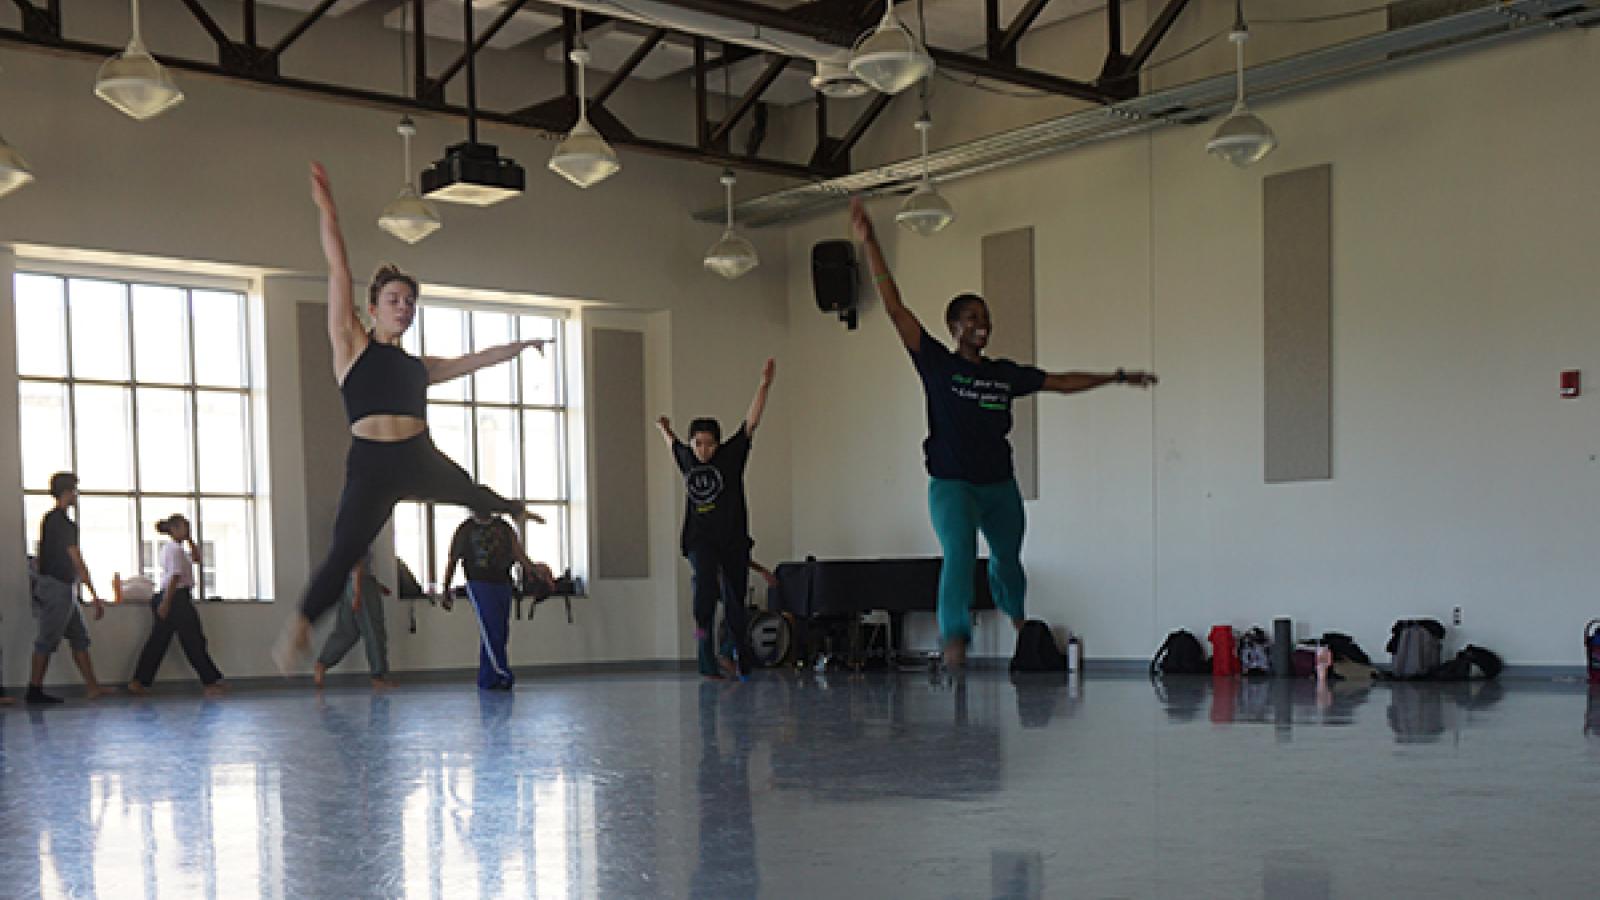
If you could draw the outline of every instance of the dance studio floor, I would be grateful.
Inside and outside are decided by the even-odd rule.
[[[0,711],[0,897],[433,898],[508,897],[1143,898],[1591,897],[1600,838],[1600,733],[1600,705],[1579,686],[1513,681],[1501,686],[1339,688],[1321,697],[1311,683],[1180,680],[1160,688],[1138,677],[1014,684],[1001,672],[977,672],[957,686],[920,674],[848,676],[766,672],[747,684],[710,683],[672,672],[526,677],[515,694],[480,694],[467,684],[412,684],[382,696],[352,685],[327,691],[241,690],[218,703],[177,695]]]

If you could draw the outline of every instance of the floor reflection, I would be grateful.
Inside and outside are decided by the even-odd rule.
[[[531,679],[513,695],[422,685],[391,694],[332,689],[325,694],[241,691],[219,704],[169,697],[0,713],[0,856],[7,897],[115,897],[286,898],[969,896],[1017,898],[1160,895],[1298,897],[1579,895],[1600,789],[1600,689],[1489,683],[1334,685],[1284,679],[1016,678],[976,671],[963,680],[767,672],[748,683],[712,683],[668,673]],[[1410,851],[1418,843],[1451,851],[1444,869]]]

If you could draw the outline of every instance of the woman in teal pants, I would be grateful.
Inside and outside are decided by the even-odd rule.
[[[1014,475],[1009,435],[1013,400],[1042,390],[1068,394],[1116,383],[1144,387],[1156,383],[1155,375],[1141,371],[1047,373],[1041,369],[983,355],[992,330],[987,304],[978,294],[962,293],[949,302],[944,319],[957,348],[953,351],[931,336],[903,303],[859,197],[851,205],[852,226],[858,240],[863,243],[878,294],[921,379],[926,399],[928,435],[924,442],[925,463],[930,476],[929,505],[933,525],[944,554],[938,601],[939,630],[946,664],[955,670],[963,666],[971,632],[970,610],[977,557],[977,535],[980,530],[990,545],[989,582],[995,604],[1019,629],[1024,619],[1025,576],[1020,558],[1025,522],[1023,503]]]

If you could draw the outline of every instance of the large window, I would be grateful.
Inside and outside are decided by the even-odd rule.
[[[47,488],[52,472],[75,471],[80,479],[80,546],[102,595],[109,597],[112,575],[155,574],[158,567],[156,522],[176,512],[188,516],[203,557],[199,596],[215,599],[263,598],[256,476],[250,323],[245,292],[178,284],[20,272],[15,277],[22,462],[27,534],[36,553],[39,521],[53,504]]]
[[[406,349],[418,355],[452,357],[516,340],[553,339],[542,356],[531,348],[514,360],[429,388],[428,424],[436,446],[480,482],[506,497],[520,500],[547,521],[542,525],[529,521],[521,536],[531,559],[548,563],[558,574],[569,564],[570,526],[567,454],[568,413],[565,379],[565,322],[560,318],[505,309],[467,308],[436,304],[425,299],[416,323],[405,335]],[[395,513],[396,554],[424,587],[438,584],[444,573],[451,535],[469,513],[460,507],[410,502],[398,504]]]

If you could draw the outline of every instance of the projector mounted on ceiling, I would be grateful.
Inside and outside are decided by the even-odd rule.
[[[525,190],[525,172],[514,160],[499,156],[497,146],[467,141],[450,146],[443,157],[421,173],[420,182],[424,196],[433,200],[481,206],[487,206],[518,195]]]

